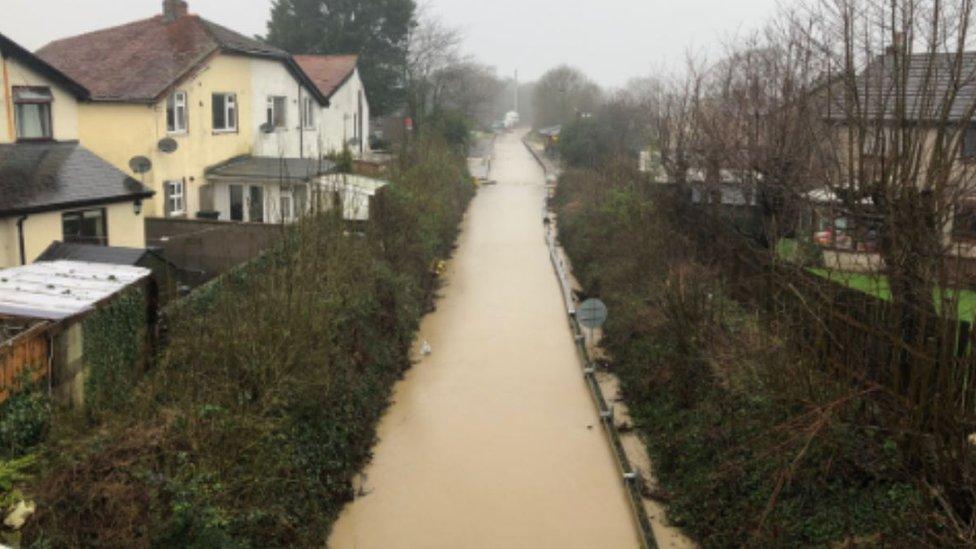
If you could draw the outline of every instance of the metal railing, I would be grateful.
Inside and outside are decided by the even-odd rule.
[[[550,226],[547,230],[547,241],[550,257],[560,283],[571,329],[576,343],[577,350],[583,366],[584,377],[590,394],[597,407],[603,428],[607,436],[633,512],[642,546],[646,549],[653,549],[657,547],[652,525],[645,509],[641,487],[643,480],[640,474],[632,465],[621,442],[619,431],[615,422],[613,407],[607,402],[596,375],[597,369],[588,349],[585,336],[576,316],[576,304],[573,297],[566,265],[560,255],[554,232]]]
[[[546,240],[550,258],[559,281],[570,326],[583,368],[584,377],[588,390],[597,408],[603,428],[608,440],[628,497],[642,547],[646,549],[657,549],[657,544],[650,519],[647,514],[641,489],[643,480],[639,472],[633,467],[622,444],[619,431],[615,421],[613,407],[607,402],[596,375],[597,369],[587,345],[586,339],[576,314],[576,301],[573,296],[569,270],[560,253],[560,247],[552,223],[546,222]],[[549,171],[534,149],[523,139],[523,143],[542,168],[548,178]],[[543,215],[545,220],[550,221],[548,206],[543,205]]]

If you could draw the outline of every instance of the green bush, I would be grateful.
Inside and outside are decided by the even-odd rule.
[[[331,212],[301,221],[267,255],[206,287],[200,297],[167,310],[168,342],[155,368],[135,390],[133,400],[106,417],[96,432],[65,437],[46,448],[44,474],[35,487],[40,511],[26,534],[29,540],[44,539],[56,546],[312,547],[322,546],[339,511],[352,496],[351,480],[370,459],[378,424],[394,384],[409,366],[409,351],[422,314],[435,286],[430,265],[449,252],[473,189],[461,158],[440,140],[420,139],[405,155],[390,187],[378,195],[364,238],[348,234],[346,223]]]
[[[582,118],[565,125],[561,133],[558,148],[561,159],[566,165],[578,168],[595,168],[602,164],[610,153],[610,138],[608,133],[612,130],[595,118]]]
[[[351,150],[345,145],[341,151],[329,155],[329,160],[335,163],[335,172],[347,174],[352,173],[354,169],[354,158]]]
[[[86,363],[85,386],[85,408],[92,416],[108,411],[119,411],[125,409],[133,395],[133,391],[143,372],[147,347],[148,309],[144,290],[140,288],[131,288],[118,296],[107,305],[98,309],[82,323],[83,337],[83,353]]]
[[[43,441],[50,425],[50,413],[49,402],[43,391],[35,387],[28,386],[25,390],[17,391],[6,401],[0,404],[0,459],[13,459],[21,456]]]
[[[470,137],[472,129],[472,125],[468,119],[460,112],[452,110],[441,110],[431,115],[430,122],[434,129],[446,143],[458,151],[466,151],[470,143]]]
[[[932,525],[915,479],[908,475],[893,442],[885,438],[864,413],[871,403],[852,394],[850,386],[830,381],[807,363],[811,359],[791,351],[787,331],[777,331],[747,305],[725,298],[725,283],[717,270],[696,260],[687,227],[672,225],[674,205],[650,187],[605,167],[602,172],[571,170],[561,178],[555,201],[561,237],[586,295],[602,297],[611,310],[604,341],[635,423],[645,439],[668,509],[669,519],[707,547],[753,546],[776,547],[842,545],[860,540],[876,544],[919,544],[926,527]]]

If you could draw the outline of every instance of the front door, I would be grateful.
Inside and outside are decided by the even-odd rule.
[[[230,219],[233,221],[244,221],[244,189],[242,185],[229,185],[230,203]]]
[[[262,223],[265,221],[264,210],[264,194],[263,187],[259,186],[249,186],[249,217],[248,221],[256,223]]]

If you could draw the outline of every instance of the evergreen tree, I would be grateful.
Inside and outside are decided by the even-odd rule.
[[[407,57],[410,32],[414,24],[416,5],[415,0],[274,0],[268,30],[267,41],[294,54],[360,54],[359,68],[367,90],[372,112],[378,115],[389,113],[403,104],[404,87],[403,78]]]

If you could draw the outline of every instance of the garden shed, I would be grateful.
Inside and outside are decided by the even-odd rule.
[[[343,220],[357,222],[369,221],[373,197],[383,188],[389,185],[389,181],[351,174],[331,174],[320,178],[320,186],[322,191],[320,208],[324,211],[330,211],[341,207]]]
[[[142,267],[72,261],[51,261],[0,270],[0,320],[11,337],[0,343],[0,367],[4,368],[0,382],[0,399],[5,398],[27,376],[36,380],[45,378],[52,395],[61,403],[77,407],[117,396],[118,392],[127,390],[141,370],[150,347],[156,315],[157,296],[150,270]]]

